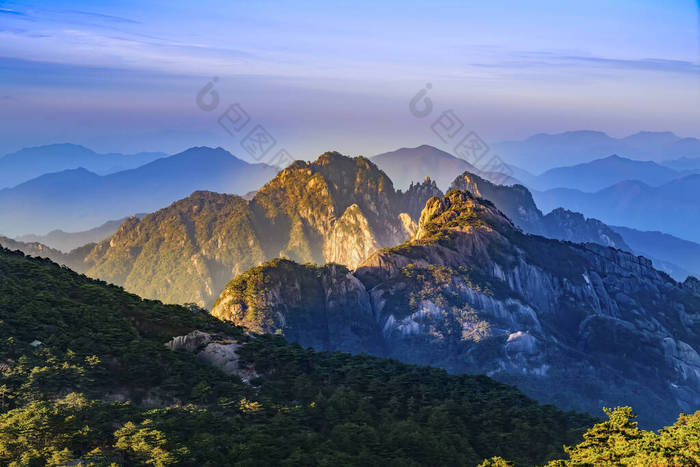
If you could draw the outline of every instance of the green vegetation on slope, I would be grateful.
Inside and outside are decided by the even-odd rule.
[[[237,196],[207,192],[197,192],[189,197],[179,201],[140,220],[133,218],[126,221],[113,236],[97,245],[86,259],[92,266],[88,274],[125,287],[148,298],[161,298],[171,303],[197,302],[204,305],[233,274],[243,271],[261,262],[264,258],[259,238],[254,227],[247,201]]]
[[[549,467],[614,465],[635,466],[645,465],[666,466],[681,466],[700,465],[700,410],[691,415],[681,414],[676,423],[657,432],[640,430],[630,407],[619,407],[613,410],[604,409],[609,419],[596,425],[585,433],[583,442],[571,447],[564,447],[569,458],[556,460],[549,463]],[[480,466],[506,466],[512,464],[499,457],[490,459]]]
[[[0,260],[0,463],[14,465],[60,465],[80,459],[86,464],[217,465],[476,465],[486,457],[501,456],[523,465],[546,461],[562,456],[561,445],[574,443],[592,419],[540,405],[513,389],[482,376],[451,376],[442,370],[405,365],[395,361],[336,353],[319,353],[286,343],[280,336],[248,337],[239,329],[193,309],[144,300],[115,287],[77,274],[43,259],[33,259],[2,249]],[[228,336],[243,344],[237,353],[259,376],[247,383],[199,361],[190,352],[166,350],[164,342],[197,329]]]

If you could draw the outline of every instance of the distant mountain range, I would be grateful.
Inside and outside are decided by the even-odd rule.
[[[629,180],[637,180],[652,186],[658,186],[687,175],[686,173],[649,161],[638,161],[616,155],[607,157],[576,165],[551,169],[538,176],[530,176],[525,182],[532,188],[539,190],[545,190],[557,188],[566,188],[589,192],[601,190],[617,183]]]
[[[374,156],[370,159],[391,178],[396,188],[405,189],[413,183],[421,183],[426,176],[434,180],[441,190],[446,190],[457,175],[467,171],[474,173],[479,172],[473,165],[444,151],[429,145],[423,145],[415,148],[404,148]]]
[[[142,219],[130,218],[109,238],[101,242],[87,254],[81,268],[91,276],[124,286],[128,290],[145,297],[176,303],[195,302],[203,306],[211,305],[224,284],[235,275],[272,258],[285,257],[300,262],[324,263],[329,262],[355,267],[376,250],[394,246],[411,238],[427,200],[444,195],[432,179],[413,185],[405,192],[394,189],[391,179],[368,159],[347,157],[336,153],[326,153],[311,163],[299,161],[284,170],[262,188],[248,201],[239,196],[198,192]],[[575,242],[590,242],[629,250],[623,239],[601,222],[562,210],[545,216],[539,211],[527,189],[521,186],[498,186],[467,171],[454,179],[452,186],[489,199],[521,228],[527,232]]]
[[[476,175],[466,172],[456,178],[450,186],[450,190],[458,190],[471,193],[492,203],[518,227],[527,233],[562,240],[578,243],[590,242],[629,251],[631,250],[620,235],[601,222],[595,219],[586,219],[583,215],[562,209],[556,209],[545,216],[537,207],[530,192],[522,185],[507,186],[494,184]]]
[[[11,187],[48,173],[63,171],[69,169],[83,168],[97,174],[104,175],[138,167],[168,155],[158,152],[146,152],[128,155],[115,153],[105,154],[99,154],[83,146],[64,143],[28,148],[0,157],[0,188]]]
[[[83,274],[86,270],[84,260],[85,256],[94,248],[95,243],[88,243],[69,252],[64,252],[47,246],[41,243],[35,242],[23,242],[8,238],[0,235],[0,247],[12,250],[18,250],[29,256],[48,258],[57,263],[68,267]]]
[[[304,262],[335,262],[351,266],[357,265],[377,248],[390,247],[411,237],[427,199],[444,194],[432,179],[411,185],[405,192],[394,190],[391,179],[365,158],[353,159],[329,152],[314,163],[297,163],[245,199],[237,196],[200,191],[150,215],[129,218],[120,226],[110,222],[92,230],[74,234],[54,232],[46,236],[25,236],[18,239],[27,242],[40,242],[68,252],[78,243],[98,242],[98,246],[80,250],[83,256],[78,265],[71,253],[71,267],[117,284],[143,296],[169,302],[210,304],[214,295],[232,275],[280,255]],[[520,185],[498,185],[467,171],[453,179],[450,188],[469,192],[489,200],[525,232],[578,243],[590,242],[634,252],[652,258],[656,266],[680,280],[700,271],[691,261],[678,261],[693,256],[670,252],[666,254],[664,241],[652,248],[649,243],[632,247],[620,233],[598,220],[561,208],[544,215],[527,189]],[[60,263],[65,262],[63,252],[43,254]],[[36,247],[15,247],[30,254],[36,254]],[[675,250],[682,251],[685,245],[680,240]],[[404,155],[411,159],[411,149],[403,149]],[[446,157],[435,150],[432,154],[441,159]],[[424,155],[425,148],[415,148]]]
[[[624,181],[593,193],[586,193],[576,189],[561,188],[533,193],[538,206],[545,212],[560,206],[583,213],[584,215],[597,218],[611,225],[622,225],[640,230],[651,231],[660,231],[700,243],[700,174],[694,174],[657,186],[651,186],[640,181]]]
[[[696,171],[700,170],[700,157],[693,158],[685,157],[680,158],[666,161],[663,164],[675,170],[683,172],[692,171]]]
[[[479,175],[487,179],[497,178],[500,184],[513,184],[519,182],[510,176],[496,173],[485,172],[463,159],[459,158],[432,146],[423,145],[415,148],[404,148],[374,156],[370,159],[391,178],[397,188],[405,190],[413,183],[421,183],[426,176],[435,181],[441,190],[447,190],[457,175],[466,172]]]
[[[23,235],[15,238],[16,241],[31,243],[39,243],[64,252],[69,252],[74,249],[89,243],[97,243],[114,234],[127,218],[122,218],[124,219],[108,221],[97,227],[81,232],[66,232],[62,230],[54,230],[45,235],[32,235],[34,234]],[[142,218],[147,214],[142,213],[134,215],[137,218]]]
[[[665,272],[678,281],[684,281],[690,274],[700,278],[700,245],[692,242],[659,232],[647,232],[624,227],[611,227],[594,218],[587,219],[580,213],[561,208],[557,208],[545,215],[539,210],[530,192],[524,187],[519,185],[511,186],[496,185],[466,172],[454,181],[450,188],[469,192],[490,201],[512,221],[526,232],[551,238],[580,243],[590,242],[612,247],[640,255],[652,260],[655,267]]]
[[[626,227],[612,226],[611,228],[623,237],[633,252],[644,256],[652,260],[656,268],[666,272],[677,280],[683,280],[688,274],[700,278],[700,244],[686,240],[664,233],[656,231],[640,231]]]
[[[14,187],[0,190],[0,228],[3,234],[13,236],[30,233],[37,234],[55,229],[72,230],[88,229],[112,219],[122,218],[137,212],[151,212],[186,196],[200,188],[219,192],[243,194],[258,188],[278,172],[278,168],[262,164],[250,164],[238,159],[222,148],[195,147],[181,153],[153,161],[137,168],[101,176],[82,168],[47,174]]]
[[[533,173],[540,173],[556,167],[587,162],[593,159],[605,157],[615,154],[634,159],[660,162],[683,157],[700,157],[700,140],[693,138],[682,138],[670,132],[642,132],[623,138],[615,138],[599,131],[573,131],[557,134],[538,134],[521,141],[511,141],[493,144],[491,148],[507,162]]]

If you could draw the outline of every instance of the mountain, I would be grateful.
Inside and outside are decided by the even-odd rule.
[[[456,179],[450,188],[465,191],[490,201],[520,228],[529,233],[576,243],[594,243],[636,253],[652,260],[654,267],[665,272],[677,280],[682,281],[690,275],[700,276],[700,261],[698,255],[700,245],[658,232],[644,232],[622,227],[611,227],[594,218],[585,218],[582,214],[561,208],[557,208],[545,215],[538,209],[530,192],[522,185],[506,186],[496,185],[467,172]]]
[[[506,186],[497,185],[468,172],[466,172],[455,179],[449,189],[465,191],[491,202],[517,226],[527,233],[545,236],[551,238],[580,243],[590,242],[613,247],[629,251],[631,250],[620,235],[601,222],[595,219],[586,219],[582,214],[560,209],[556,209],[545,216],[538,208],[529,190],[521,185]]]
[[[538,134],[521,141],[510,141],[493,144],[492,149],[508,162],[532,172],[536,170],[541,172],[560,166],[563,160],[568,164],[585,163],[596,158],[603,158],[613,154],[636,160],[650,160],[658,162],[681,157],[700,157],[700,140],[693,138],[681,138],[669,132],[642,132],[623,138],[613,138],[602,132],[594,131],[571,131],[557,134]]]
[[[52,248],[67,252],[89,243],[97,243],[113,235],[120,226],[125,222],[127,218],[122,218],[124,219],[108,221],[97,227],[81,232],[65,232],[61,230],[54,230],[45,235],[36,235],[30,234],[17,237],[16,240],[22,242],[37,243],[41,243]],[[134,216],[140,219],[147,215],[142,213]]]
[[[215,319],[201,310],[149,301],[45,261],[0,248],[0,373],[0,462],[4,465],[345,465],[475,465],[488,457],[503,456],[519,465],[532,465],[563,457],[562,444],[575,444],[594,419],[539,405],[516,390],[484,376],[449,375],[444,371],[365,356],[316,352],[286,343],[280,336],[258,336]]]
[[[397,188],[407,189],[411,183],[420,182],[427,176],[436,182],[440,189],[445,190],[457,175],[466,171],[477,173],[478,171],[473,165],[466,161],[434,147],[427,145],[412,148],[404,148],[374,156],[370,159],[392,179]]]
[[[662,164],[674,170],[682,172],[691,172],[700,171],[700,157],[692,158],[684,157],[679,158],[671,160],[664,161]]]
[[[151,212],[200,189],[231,193],[245,193],[260,186],[277,173],[278,169],[262,164],[249,164],[236,158],[222,148],[196,147],[176,155],[160,159],[137,168],[103,176],[97,175],[82,168],[44,175],[10,189],[0,190],[0,223],[3,227],[5,235],[16,236],[29,232],[40,233],[55,229],[88,229],[112,219],[122,218],[137,212]]]
[[[679,411],[693,411],[700,403],[700,282],[692,278],[681,284],[653,268],[649,260],[619,250],[594,244],[576,244],[525,234],[489,202],[454,189],[444,197],[429,200],[421,216],[416,237],[403,245],[378,251],[352,272],[326,266],[303,266],[277,261],[245,273],[230,282],[211,311],[213,315],[269,333],[281,332],[303,345],[357,352],[370,352],[408,362],[438,366],[456,373],[482,373],[515,386],[539,400],[565,408],[599,413],[601,407],[629,403],[636,409],[643,424],[657,426],[670,423]]]
[[[377,249],[401,243],[414,233],[420,212],[428,199],[440,193],[434,182],[428,180],[403,192],[395,190],[390,179],[366,158],[349,158],[336,153],[325,153],[312,163],[297,161],[256,192],[250,202],[238,196],[199,191],[140,220],[132,218],[125,222],[113,236],[97,245],[85,261],[93,265],[87,274],[121,285],[142,296],[175,303],[194,302],[210,306],[232,276],[272,258],[285,257],[301,262],[334,262],[355,267]]]
[[[194,302],[209,307],[231,277],[273,258],[284,257],[300,262],[335,263],[354,268],[376,250],[400,244],[416,233],[418,220],[427,200],[442,194],[434,180],[427,179],[419,184],[411,184],[405,192],[393,188],[392,181],[372,162],[364,158],[351,158],[335,153],[326,153],[313,163],[297,162],[281,172],[248,200],[232,195],[198,192],[142,219],[130,218],[112,236],[101,242],[87,255],[83,264],[90,276],[118,284],[139,295],[172,303]],[[544,217],[537,208],[529,192],[522,186],[499,186],[465,171],[452,185],[491,200],[525,231],[568,240],[593,242],[629,249],[620,236],[598,221],[573,215],[560,217],[557,212]]]
[[[54,144],[43,146],[28,148],[0,157],[0,188],[12,187],[45,174],[72,169],[83,168],[102,175],[135,168],[160,158],[166,157],[166,153],[150,152],[127,155],[115,153],[105,154],[99,154],[83,146],[72,144]]]
[[[24,255],[46,258],[59,264],[66,266],[75,271],[82,273],[87,271],[88,267],[84,262],[86,255],[96,246],[93,242],[74,249],[67,253],[60,251],[38,242],[20,242],[0,235],[0,246],[10,250],[14,250],[21,251]]]
[[[440,189],[445,190],[457,175],[466,171],[480,175],[486,179],[497,180],[499,184],[511,185],[518,182],[508,174],[484,172],[463,159],[458,158],[444,151],[428,145],[424,145],[414,148],[402,148],[398,150],[377,155],[370,159],[389,176],[398,188],[405,189],[415,182],[421,182],[426,176],[435,181]]]
[[[125,222],[112,237],[101,242],[84,258],[89,275],[120,285],[139,295],[172,303],[194,302],[209,307],[231,277],[273,258],[284,257],[300,262],[326,263],[331,262],[355,268],[377,249],[396,246],[415,234],[418,220],[427,200],[442,194],[434,181],[427,179],[419,184],[411,184],[405,192],[393,188],[392,182],[376,165],[364,158],[351,158],[335,153],[326,153],[313,163],[297,162],[277,175],[248,201],[240,197],[209,192],[198,192],[140,220],[133,218]],[[629,249],[620,237],[601,223],[581,217],[570,217],[560,229],[556,213],[546,217],[537,209],[529,192],[522,186],[499,186],[466,172],[454,182],[458,186],[491,200],[526,231],[574,241],[589,241]]]
[[[653,260],[656,268],[664,270],[670,275],[678,280],[684,279],[690,274],[700,277],[700,244],[675,237],[671,235],[656,231],[641,231],[625,227],[614,226],[611,228],[623,236],[634,252]]]
[[[625,181],[593,193],[585,193],[578,190],[566,189],[556,189],[532,193],[538,205],[545,211],[562,206],[582,213],[613,225],[622,225],[639,230],[652,231],[660,231],[700,243],[700,207],[697,202],[700,195],[700,174],[687,176],[657,187],[653,187],[638,181]]]
[[[638,161],[614,155],[608,157],[568,167],[561,167],[548,170],[530,182],[534,188],[541,190],[556,188],[566,188],[575,189],[587,192],[593,192],[626,180],[637,180],[652,186],[658,186],[679,178],[683,175],[677,171],[650,161]]]

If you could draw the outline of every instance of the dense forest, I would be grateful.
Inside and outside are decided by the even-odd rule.
[[[0,250],[0,464],[5,465],[409,465],[514,465],[629,463],[641,459],[656,463],[686,464],[700,461],[700,414],[681,417],[677,425],[658,434],[637,429],[629,409],[611,410],[608,421],[597,424],[589,417],[538,404],[511,387],[482,376],[449,375],[444,371],[360,355],[314,351],[286,343],[281,336],[258,336],[218,320],[196,307],[166,305],[124,292],[121,288],[91,279],[43,259],[25,257],[22,253]],[[244,379],[199,361],[190,351],[171,351],[163,344],[195,330],[223,335],[241,345],[237,352],[253,377]]]

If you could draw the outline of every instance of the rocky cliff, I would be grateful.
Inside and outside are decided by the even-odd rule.
[[[416,367],[392,360],[333,352],[316,352],[288,343],[280,336],[253,336],[246,330],[221,321],[195,308],[148,301],[101,281],[93,280],[43,259],[32,258],[0,248],[0,428],[0,465],[184,465],[188,466],[227,465],[476,465],[493,456],[505,456],[517,466],[539,465],[564,455],[562,445],[576,444],[594,419],[538,404],[512,387],[483,376],[449,375],[441,369]],[[304,281],[317,282],[319,291],[336,289],[325,280],[352,282],[344,268],[327,267],[318,278],[315,269],[309,267]],[[332,293],[329,297],[316,297],[331,310],[336,302],[346,308]],[[279,259],[281,268],[294,264]]]
[[[490,201],[510,219],[525,232],[557,239],[580,243],[589,242],[631,251],[622,236],[605,224],[595,219],[586,219],[582,214],[559,208],[544,216],[537,206],[530,191],[524,186],[517,184],[510,186],[495,184],[469,172],[465,172],[456,178],[451,185],[451,189],[467,191],[478,197],[484,198]]]
[[[199,192],[141,219],[129,218],[113,236],[97,245],[86,258],[90,267],[88,274],[123,286],[128,290],[143,296],[178,303],[193,302],[210,307],[226,283],[233,276],[269,259],[283,257],[300,262],[337,263],[355,267],[377,249],[402,243],[415,232],[420,207],[435,193],[436,187],[428,181],[404,193],[394,189],[391,180],[370,161],[362,157],[350,158],[337,153],[325,153],[312,163],[298,161],[282,171],[248,200],[233,195]],[[404,208],[414,213],[414,218]]]
[[[247,200],[238,196],[201,191],[141,219],[134,217],[126,220],[114,235],[93,248],[81,249],[86,261],[75,263],[91,276],[112,282],[142,296],[175,303],[193,302],[210,307],[228,280],[237,274],[271,259],[282,257],[299,262],[336,263],[355,268],[377,250],[397,245],[412,237],[418,229],[418,220],[427,200],[442,193],[434,181],[426,177],[422,183],[411,184],[405,192],[395,190],[391,180],[370,161],[362,157],[352,158],[333,152],[322,154],[315,162],[297,161],[279,174]],[[536,207],[529,192],[522,186],[500,186],[466,172],[455,180],[454,186],[490,200],[518,226],[527,232],[575,241],[588,241],[624,248],[624,241],[603,224],[574,214],[561,215],[556,211],[544,217]]]
[[[409,362],[439,366],[454,372],[484,373],[515,385],[538,399],[565,407],[599,413],[600,407],[631,403],[645,424],[660,425],[672,421],[678,411],[694,411],[700,404],[700,297],[696,281],[680,284],[653,268],[649,260],[615,249],[593,244],[575,244],[522,233],[495,205],[464,192],[452,191],[446,196],[429,200],[421,216],[416,238],[399,246],[375,252],[351,274],[343,272],[339,285],[326,289],[317,284],[307,290],[299,281],[300,274],[289,274],[279,268],[291,265],[272,264],[236,279],[225,289],[212,313],[219,317],[239,322],[240,310],[254,310],[257,322],[270,321],[290,338],[321,348],[341,348],[356,352],[367,351]],[[371,324],[376,332],[362,331],[368,342],[340,344],[353,327],[349,324],[329,335],[326,325],[329,319],[324,297],[331,295],[335,303],[343,303],[343,320],[366,329]],[[276,283],[273,294],[263,293],[257,284]],[[302,320],[318,325],[300,328],[284,325]],[[346,283],[354,284],[347,298],[344,292]],[[239,293],[241,283],[246,283],[245,294]],[[266,296],[264,304],[257,297]],[[271,327],[259,329],[269,333]]]

